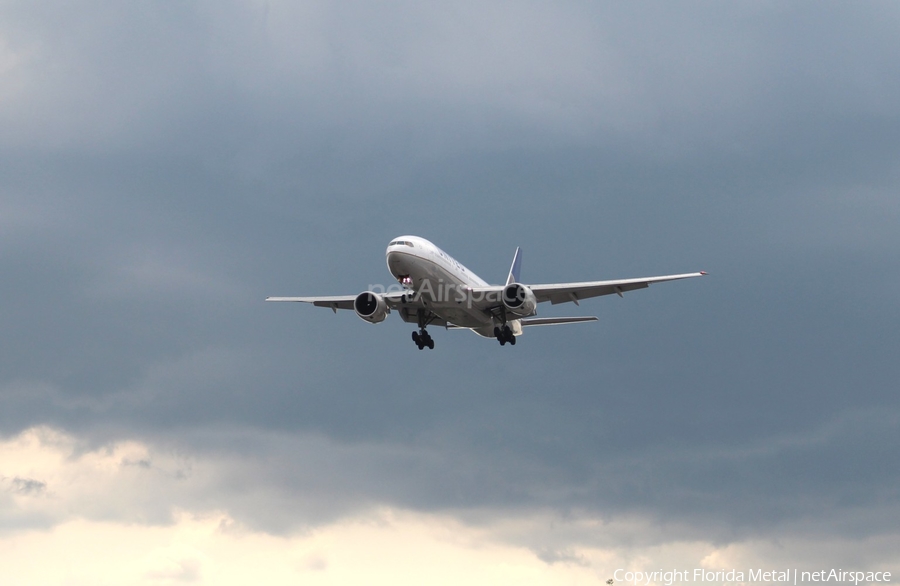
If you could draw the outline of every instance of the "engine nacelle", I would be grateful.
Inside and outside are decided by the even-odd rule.
[[[531,289],[526,286],[519,283],[511,283],[504,288],[502,294],[502,301],[508,312],[520,317],[524,317],[534,315],[537,305],[537,301]]]
[[[366,291],[358,295],[354,301],[354,308],[358,316],[362,319],[373,324],[384,321],[390,310],[382,296],[372,292]]]

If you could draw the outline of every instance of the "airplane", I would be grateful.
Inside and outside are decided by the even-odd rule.
[[[434,348],[434,341],[426,329],[428,325],[442,326],[448,329],[468,329],[483,337],[497,339],[502,347],[507,343],[514,346],[524,327],[580,323],[598,320],[595,316],[571,317],[536,317],[538,304],[549,301],[552,305],[568,302],[578,303],[583,299],[612,294],[622,297],[625,292],[646,288],[651,284],[707,275],[704,271],[691,273],[632,279],[528,285],[520,281],[522,256],[520,247],[516,249],[505,285],[490,285],[431,242],[421,237],[406,235],[390,241],[386,251],[387,268],[398,283],[388,288],[374,287],[357,295],[306,297],[267,297],[266,302],[300,302],[331,308],[336,314],[338,309],[354,310],[361,319],[373,324],[382,322],[391,311],[396,311],[405,322],[417,324],[418,330],[412,332],[412,338],[419,350]]]

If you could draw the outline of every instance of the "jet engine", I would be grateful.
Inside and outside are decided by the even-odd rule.
[[[390,310],[382,296],[372,292],[366,291],[358,295],[354,301],[354,308],[358,316],[362,319],[373,324],[384,321]]]
[[[529,316],[534,314],[537,306],[537,301],[531,289],[526,286],[519,283],[511,283],[504,288],[502,294],[502,301],[508,312],[521,317]]]

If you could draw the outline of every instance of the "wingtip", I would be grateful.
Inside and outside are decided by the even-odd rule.
[[[700,271],[700,275],[705,276],[708,274],[706,271]]]

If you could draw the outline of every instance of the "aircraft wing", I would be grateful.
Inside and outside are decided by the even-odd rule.
[[[553,304],[568,302],[577,302],[582,299],[612,294],[617,294],[621,297],[624,292],[647,288],[650,284],[702,276],[707,273],[702,272],[631,279],[570,283],[529,285],[538,302],[549,301]]]
[[[280,302],[297,302],[310,303],[316,306],[332,308],[335,313],[337,309],[345,309],[352,310],[356,295],[349,296],[333,296],[311,297],[267,297],[265,301]]]
[[[267,297],[265,301],[280,302],[300,302],[313,304],[314,306],[331,308],[335,312],[339,309],[353,310],[355,300],[358,295],[348,295],[344,296],[291,297]],[[382,296],[387,304],[391,309],[398,309],[401,305],[401,298],[405,292],[400,292],[394,291],[383,294]],[[402,306],[412,309],[416,309],[420,307],[425,307],[419,301],[410,297]]]
[[[553,304],[568,302],[578,302],[583,299],[612,294],[621,295],[626,292],[646,288],[651,284],[688,278],[704,276],[705,272],[701,272],[643,278],[567,283],[525,285],[532,290],[538,303],[549,301]],[[483,299],[496,299],[495,306],[500,306],[499,298],[504,286],[490,286],[470,289],[472,293]]]

